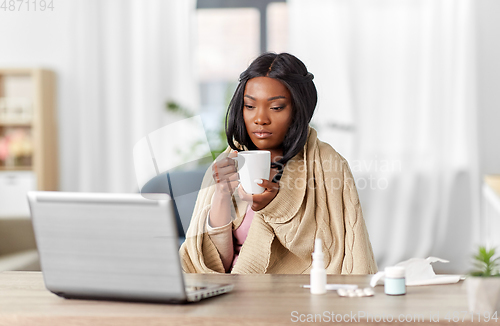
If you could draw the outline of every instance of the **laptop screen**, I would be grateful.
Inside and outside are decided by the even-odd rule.
[[[178,251],[178,235],[173,204],[172,200],[148,200],[137,194],[66,193],[60,192],[30,192],[28,195],[34,230],[46,287],[53,292],[63,296],[72,297],[105,298],[139,300],[183,300],[185,296],[184,284]]]

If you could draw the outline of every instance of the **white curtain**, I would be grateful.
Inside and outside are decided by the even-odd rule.
[[[303,60],[314,75],[319,94],[319,102],[314,123],[318,128],[320,138],[328,142],[348,159],[355,176],[373,248],[380,268],[414,257],[437,256],[452,261],[449,265],[436,266],[436,270],[464,272],[469,268],[470,256],[478,229],[479,211],[479,188],[476,129],[473,0],[289,0],[291,52]]]
[[[132,149],[136,142],[147,134],[171,122],[164,108],[168,99],[194,110],[198,107],[198,97],[193,65],[193,25],[196,0],[105,0],[79,0],[72,2],[70,24],[73,37],[69,40],[72,51],[66,88],[68,92],[60,102],[60,120],[61,190],[103,192],[133,192],[138,190],[133,165]]]

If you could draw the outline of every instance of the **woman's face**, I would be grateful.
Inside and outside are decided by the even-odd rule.
[[[244,95],[244,100],[243,115],[247,132],[251,139],[258,149],[263,150],[268,150],[275,155],[282,155],[281,146],[292,120],[292,114],[291,95],[287,88],[278,80],[268,77],[256,77],[249,80],[246,84]]]

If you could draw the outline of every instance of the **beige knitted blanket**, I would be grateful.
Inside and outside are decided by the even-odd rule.
[[[322,239],[325,265],[328,274],[369,274],[376,273],[377,269],[353,178],[346,160],[329,145],[318,140],[316,131],[311,127],[305,149],[286,164],[277,196],[263,209],[256,212],[232,273],[265,273],[294,274],[309,273],[312,263],[312,253],[314,249],[314,240],[318,237]],[[204,177],[184,244],[179,248],[184,272],[195,273],[224,273],[223,265],[218,252],[206,230],[206,221],[215,189],[211,166]],[[236,218],[233,222],[233,230],[241,224],[248,204],[239,199],[236,191],[233,197],[234,211]]]

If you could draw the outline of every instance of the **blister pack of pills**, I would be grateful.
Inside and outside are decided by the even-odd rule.
[[[337,290],[338,295],[342,297],[361,297],[374,296],[375,293],[373,289],[369,287],[362,289],[342,289],[342,288]]]

